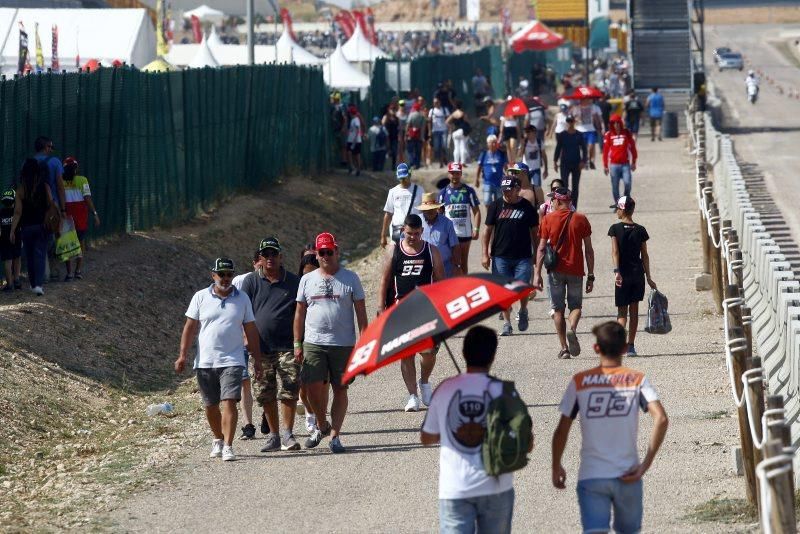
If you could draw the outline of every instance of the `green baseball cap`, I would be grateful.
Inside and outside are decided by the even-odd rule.
[[[10,188],[3,190],[0,200],[2,203],[7,204],[14,203],[16,196],[14,189]]]
[[[258,250],[259,252],[263,251],[267,249],[272,249],[278,251],[276,252],[281,252],[282,249],[278,239],[274,237],[269,237],[262,239],[259,245]]]
[[[213,272],[234,272],[234,264],[232,259],[221,257],[216,259],[213,266],[211,270]]]

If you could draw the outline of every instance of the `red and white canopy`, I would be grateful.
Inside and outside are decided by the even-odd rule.
[[[529,22],[526,26],[511,36],[509,43],[510,47],[516,52],[522,52],[527,50],[540,51],[553,49],[562,45],[565,41],[564,37],[560,34],[555,32],[539,21],[535,20]]]

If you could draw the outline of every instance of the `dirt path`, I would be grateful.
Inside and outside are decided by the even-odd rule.
[[[192,413],[179,415],[173,420],[185,436],[187,456],[174,477],[130,498],[107,519],[112,530],[143,532],[202,532],[247,530],[256,525],[280,525],[285,530],[336,532],[429,532],[437,530],[437,490],[438,450],[421,448],[417,434],[424,414],[403,413],[404,388],[396,365],[354,383],[343,441],[350,453],[334,458],[326,447],[295,453],[259,454],[262,440],[235,443],[241,460],[227,465],[207,458],[208,438],[196,398]],[[657,387],[672,421],[662,454],[645,480],[646,532],[726,532],[752,529],[746,524],[695,523],[688,515],[695,506],[714,498],[741,498],[745,484],[731,472],[731,450],[738,440],[722,354],[720,318],[714,316],[709,294],[694,292],[693,277],[701,264],[691,167],[681,139],[652,144],[645,140],[633,190],[640,209],[636,219],[648,228],[654,277],[670,300],[674,331],[666,337],[641,334],[636,346],[643,357],[628,363],[645,371]],[[557,361],[555,337],[544,297],[538,297],[532,306],[530,331],[501,340],[495,374],[514,377],[533,414],[537,443],[530,466],[516,476],[515,530],[521,532],[575,532],[580,528],[574,489],[558,492],[550,484],[549,440],[558,418],[556,407],[570,375],[596,363],[589,353],[591,325],[614,316],[610,250],[606,229],[615,221],[607,207],[610,200],[608,181],[599,170],[584,174],[581,207],[593,223],[598,275],[597,290],[585,300],[584,319],[578,331],[585,353],[575,360]],[[370,256],[355,266],[363,277],[368,294],[375,295],[377,256]],[[579,438],[574,432],[565,456],[571,484],[575,481]],[[434,383],[453,373],[452,364],[442,357],[434,372]],[[473,247],[471,269],[479,269],[477,247]],[[641,444],[643,450],[649,425],[645,422]],[[454,340],[451,346],[457,351],[461,342]],[[305,436],[297,421],[296,434]],[[486,324],[499,327],[494,318]]]

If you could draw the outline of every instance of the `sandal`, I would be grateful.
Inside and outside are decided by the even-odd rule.
[[[560,359],[570,359],[571,355],[568,349],[563,349],[559,351],[558,358]]]

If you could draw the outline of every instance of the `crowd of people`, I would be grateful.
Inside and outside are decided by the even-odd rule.
[[[38,296],[44,295],[44,284],[60,281],[68,282],[82,280],[86,244],[85,237],[89,227],[90,216],[96,227],[100,225],[100,218],[93,202],[88,178],[79,174],[78,160],[71,156],[61,160],[54,155],[54,144],[50,138],[42,136],[35,139],[33,155],[23,162],[20,172],[11,185],[3,190],[0,199],[0,259],[3,263],[3,292],[8,293],[22,289],[23,264],[31,290]],[[79,247],[72,247],[68,255],[58,245],[65,233],[74,231]],[[63,264],[65,275],[61,279],[60,268]]]
[[[401,162],[395,166],[397,184],[387,192],[379,243],[384,250],[379,289],[372,297],[379,316],[419,287],[469,273],[469,252],[473,241],[479,241],[482,268],[544,291],[546,281],[557,344],[556,359],[570,359],[582,353],[577,334],[585,294],[594,291],[595,251],[589,219],[578,210],[577,179],[591,156],[586,134],[576,128],[576,118],[595,127],[595,142],[603,132],[602,166],[612,177],[612,193],[618,222],[610,226],[608,252],[614,267],[616,319],[593,328],[598,366],[576,374],[568,384],[559,408],[562,417],[553,435],[552,482],[556,488],[565,488],[566,472],[560,463],[572,422],[579,415],[583,441],[577,491],[584,530],[609,530],[613,508],[614,528],[620,532],[638,532],[642,521],[642,477],[652,464],[667,430],[667,416],[645,374],[622,365],[623,357],[637,357],[638,308],[647,287],[657,288],[650,271],[647,230],[633,220],[636,209],[630,177],[636,163],[635,139],[618,114],[611,115],[607,132],[588,102],[566,116],[563,131],[558,132],[553,164],[571,172],[552,180],[546,196],[541,189],[548,170],[536,121],[526,121],[524,139],[515,153],[506,143],[513,132],[490,133],[486,153],[480,157],[474,187],[464,182],[464,164],[445,155],[448,181],[439,190],[429,191],[412,180],[413,164]],[[342,266],[336,237],[324,231],[302,253],[298,275],[287,271],[280,242],[273,236],[261,241],[253,254],[252,271],[236,277],[232,260],[218,257],[211,269],[212,284],[196,292],[189,305],[175,371],[184,371],[194,339],[199,339],[194,368],[213,438],[210,457],[235,460],[233,446],[238,414],[236,403],[242,400],[245,423],[241,439],[253,439],[251,373],[255,376],[256,401],[263,408],[261,431],[267,436],[262,452],[299,450],[301,446],[294,435],[294,419],[300,405],[306,414],[306,448],[315,448],[326,438],[333,454],[346,453],[343,432],[348,406],[348,386],[341,381],[357,338],[367,327],[366,293],[358,275]],[[510,532],[514,495],[512,475],[489,476],[483,469],[480,440],[459,431],[465,402],[473,414],[486,414],[489,399],[498,395],[498,383],[489,374],[499,342],[495,330],[477,325],[466,334],[463,350],[467,373],[442,381],[436,389],[431,382],[438,346],[419,353],[420,370],[416,368],[417,355],[401,360],[399,373],[409,397],[401,410],[412,413],[428,406],[420,437],[424,445],[440,444],[440,527],[443,532]],[[640,462],[637,450],[638,408],[651,413],[655,421],[646,457]],[[530,327],[527,298],[514,305],[516,328],[522,333]],[[500,336],[513,336],[512,308],[502,310]],[[429,119],[446,121],[452,116],[444,112]],[[430,111],[442,109],[438,96]],[[624,195],[619,193],[617,181],[625,183]]]

